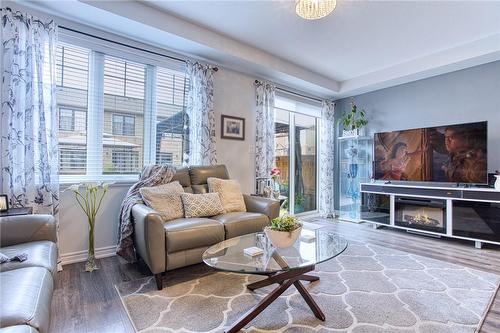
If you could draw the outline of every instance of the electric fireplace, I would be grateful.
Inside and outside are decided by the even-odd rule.
[[[398,226],[420,230],[431,231],[446,234],[446,200],[423,198],[411,197],[395,196],[395,225]]]

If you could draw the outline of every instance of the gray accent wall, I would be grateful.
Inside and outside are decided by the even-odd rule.
[[[483,121],[488,121],[488,168],[490,173],[500,168],[500,60],[490,63],[393,87],[364,94],[353,97],[359,108],[366,110],[369,123],[366,129],[368,135],[373,136],[373,133],[387,131],[461,123]],[[350,111],[351,97],[336,101],[337,136],[342,130],[339,121],[343,112]],[[335,176],[337,181],[339,176],[337,167]],[[336,198],[340,197],[337,192]],[[338,148],[336,155],[338,157]]]

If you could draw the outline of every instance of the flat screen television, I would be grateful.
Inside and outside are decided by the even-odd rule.
[[[432,127],[379,133],[374,134],[374,178],[378,180],[464,183],[483,184],[487,183],[487,121],[481,122]]]

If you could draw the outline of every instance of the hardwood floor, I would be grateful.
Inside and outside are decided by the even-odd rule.
[[[50,332],[64,333],[77,332],[95,333],[120,332],[134,332],[133,327],[115,289],[114,285],[123,281],[128,281],[150,275],[149,270],[142,265],[120,263],[117,257],[110,257],[98,260],[100,270],[90,273],[84,272],[84,263],[73,264],[64,266],[64,270],[58,274],[52,305],[52,312]],[[500,275],[500,247],[491,245],[479,250],[474,248],[473,243],[464,241],[447,239],[437,239],[409,234],[405,232],[387,228],[373,229],[371,225],[365,224],[356,224],[344,222],[335,223],[330,220],[327,224],[329,228],[337,232],[349,240],[360,241],[387,247],[466,266]],[[480,330],[481,333],[500,333],[500,291],[496,296]],[[314,223],[326,223],[321,220],[314,218]]]

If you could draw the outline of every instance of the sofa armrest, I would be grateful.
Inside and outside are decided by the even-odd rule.
[[[135,247],[138,254],[146,263],[149,267],[152,273],[156,274],[164,272],[166,268],[166,249],[164,223],[160,214],[153,209],[143,204],[135,204],[132,209],[132,214],[134,221],[134,233]]]
[[[5,217],[0,217],[0,247],[3,247],[27,242],[47,240],[55,243],[57,239],[55,218],[51,215],[33,214],[35,215],[25,215]]]
[[[279,200],[274,199],[248,195],[244,194],[244,199],[246,207],[249,212],[261,213],[269,217],[269,221],[279,216],[280,210],[280,204]]]

